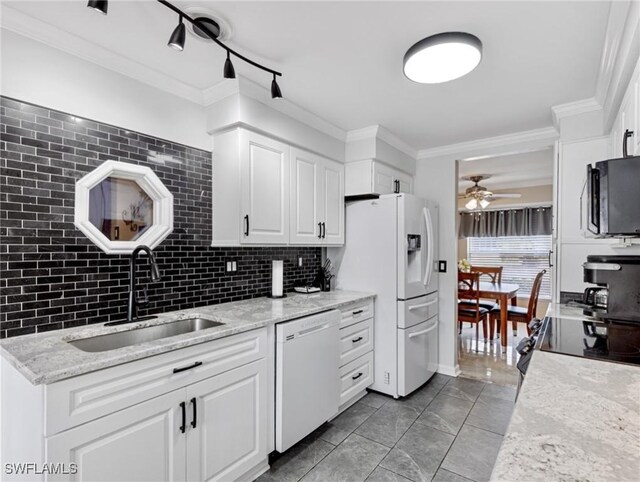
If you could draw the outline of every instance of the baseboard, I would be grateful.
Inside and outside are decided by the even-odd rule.
[[[254,481],[264,473],[269,470],[270,467],[268,461],[268,457],[266,460],[262,461],[237,479],[239,481]]]
[[[457,363],[455,366],[445,365],[439,364],[436,372],[445,375],[454,377],[458,377],[461,373],[461,371],[459,366]]]

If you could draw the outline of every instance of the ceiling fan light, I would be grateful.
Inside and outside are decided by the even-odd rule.
[[[172,33],[169,41],[168,46],[180,51],[184,50],[185,41],[185,37],[186,31],[182,16],[180,16],[180,21]]]
[[[490,201],[489,201],[485,199],[481,199],[479,202],[481,208],[483,209],[490,205]]]
[[[403,67],[405,76],[414,82],[431,84],[447,82],[463,76],[475,69],[482,59],[482,43],[476,36],[462,32],[445,32],[425,38],[413,45],[404,56]]]
[[[469,210],[473,210],[477,208],[478,204],[477,200],[474,198],[472,199],[471,199],[465,204],[465,208]]]
[[[105,15],[107,14],[108,10],[108,0],[89,0],[87,6],[88,7],[93,9]]]

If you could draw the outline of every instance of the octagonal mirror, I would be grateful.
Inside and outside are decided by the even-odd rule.
[[[137,245],[144,244],[153,249],[170,234],[173,228],[173,197],[152,170],[146,167],[115,161],[107,161],[77,182],[76,191],[75,224],[86,236],[107,253],[131,253]]]

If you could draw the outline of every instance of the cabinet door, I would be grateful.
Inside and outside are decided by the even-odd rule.
[[[267,371],[266,358],[252,363],[200,382],[187,388],[188,411],[187,464],[187,478],[191,481],[235,481],[248,471],[267,459]],[[196,428],[190,426],[194,419],[194,405],[196,412]]]
[[[395,173],[393,169],[385,165],[378,162],[374,162],[373,169],[373,193],[381,195],[395,193]]]
[[[180,481],[186,478],[186,434],[181,432],[182,412],[180,405],[185,399],[185,390],[178,390],[82,425],[45,439],[47,461],[52,463],[77,464],[77,473],[69,475],[50,475],[47,480],[96,481]]]
[[[324,206],[322,202],[321,177],[324,170],[322,159],[315,155],[295,148],[291,148],[290,231],[290,244],[318,245],[322,243],[321,237]]]
[[[344,167],[342,164],[328,160],[324,160],[322,164],[321,189],[321,200],[324,204],[323,235],[323,244],[330,245],[340,245],[344,244],[344,215],[345,211],[344,194]]]
[[[240,239],[241,244],[287,244],[289,240],[289,147],[285,144],[251,132],[243,131],[241,137],[241,213],[242,217]]]
[[[405,193],[409,193],[409,194],[413,193],[413,180],[411,176],[399,171],[395,173],[395,178],[397,182],[399,192]]]

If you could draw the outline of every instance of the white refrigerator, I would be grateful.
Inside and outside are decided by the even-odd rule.
[[[438,274],[437,237],[438,215],[437,205],[416,196],[402,193],[381,196],[377,199],[349,202],[346,207],[346,235],[344,247],[327,249],[327,256],[331,259],[336,277],[336,289],[376,292],[374,332],[375,343],[374,364],[374,382],[371,389],[396,397],[408,395],[423,384],[435,373],[438,363]]]

